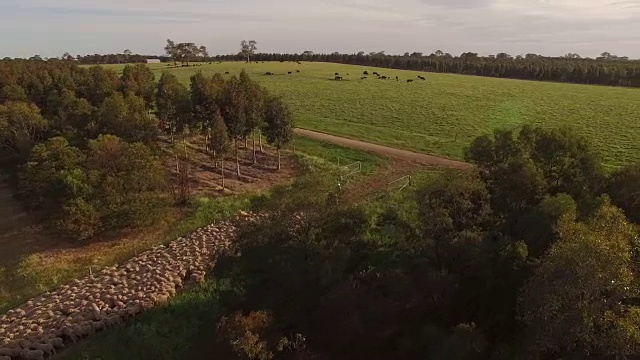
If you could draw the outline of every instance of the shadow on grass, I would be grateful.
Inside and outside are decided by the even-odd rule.
[[[225,294],[235,291],[227,280],[210,280],[201,286],[190,289],[176,296],[166,305],[155,308],[137,317],[126,325],[98,334],[71,348],[59,357],[63,359],[74,360],[94,359],[111,360],[129,359],[134,360],[155,360],[210,359],[232,359],[217,352],[214,357],[211,352],[215,347],[215,332],[216,324],[225,311]]]

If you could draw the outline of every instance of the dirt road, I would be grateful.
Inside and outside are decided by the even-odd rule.
[[[424,165],[457,169],[464,169],[469,167],[469,164],[462,162],[430,155],[392,148],[390,147],[374,144],[352,139],[341,137],[304,129],[297,128],[293,131],[299,135],[340,145],[348,147],[367,151],[389,157],[417,163]]]

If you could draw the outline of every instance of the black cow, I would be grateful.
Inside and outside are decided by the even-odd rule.
[[[227,71],[224,73],[228,75],[230,73]]]
[[[413,79],[407,79],[407,83],[410,83],[414,81]]]
[[[369,75],[368,72],[369,71],[365,71],[364,70],[363,75]]]
[[[377,75],[380,76],[378,72],[373,72],[373,75]]]
[[[342,80],[344,79],[340,76],[335,76],[335,80]]]
[[[340,74],[336,72],[334,75],[337,76]]]
[[[398,82],[399,80],[398,76],[397,75],[396,77],[395,77]]]
[[[383,80],[388,78],[386,77],[388,76],[380,76],[380,79],[384,79]]]
[[[292,71],[289,71],[288,74],[292,74]]]
[[[273,75],[273,73],[271,72],[266,72],[265,75]]]
[[[300,70],[296,70],[297,73],[300,73]]]
[[[363,80],[361,79],[368,79],[366,78],[368,77],[364,76],[359,79]]]

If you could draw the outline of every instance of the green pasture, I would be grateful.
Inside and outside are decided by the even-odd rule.
[[[292,108],[296,117],[297,126],[386,145],[461,159],[465,148],[473,138],[499,128],[516,129],[525,124],[535,124],[550,127],[564,126],[573,128],[590,139],[603,156],[605,165],[615,167],[640,160],[640,90],[636,89],[489,78],[448,74],[438,74],[327,63],[266,62],[262,63],[224,62],[168,69],[166,64],[150,64],[159,77],[162,71],[173,71],[181,80],[188,82],[191,75],[198,71],[208,74],[229,72],[237,75],[243,68],[272,92],[283,96]],[[379,80],[370,75],[367,79],[360,79],[364,70],[371,74],[374,70],[393,79]],[[344,77],[342,81],[333,80],[335,72]],[[119,71],[125,65],[107,65]],[[418,80],[417,75],[426,76],[426,81]],[[273,76],[263,75],[267,71],[277,73]],[[406,79],[415,79],[411,84]]]

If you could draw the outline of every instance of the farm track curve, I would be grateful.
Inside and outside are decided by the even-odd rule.
[[[294,132],[299,135],[343,146],[366,151],[388,157],[417,163],[423,165],[454,169],[465,169],[471,166],[470,164],[463,162],[436,156],[399,149],[348,138],[341,137],[324,133],[295,127]]]

